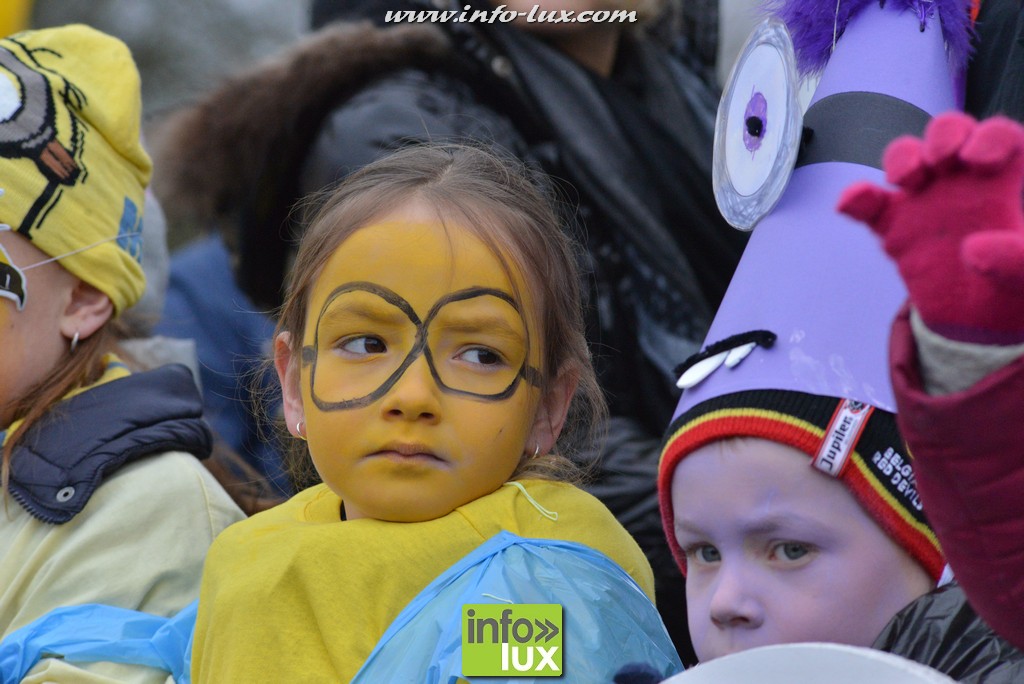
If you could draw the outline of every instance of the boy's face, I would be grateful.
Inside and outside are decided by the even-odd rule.
[[[933,585],[924,570],[877,526],[842,483],[813,470],[808,456],[791,447],[761,439],[739,438],[717,442],[698,449],[679,462],[672,479],[675,536],[687,559],[686,593],[689,629],[698,658],[703,661],[758,646],[818,640],[868,647],[890,619],[909,602],[927,592]]]
[[[311,293],[299,383],[310,452],[321,478],[343,499],[347,516],[406,522],[433,519],[496,489],[509,479],[526,450],[533,451],[532,428],[538,406],[540,349],[527,330],[537,330],[534,312],[517,308],[512,284],[494,253],[469,231],[450,224],[447,230],[433,219],[406,208],[354,233],[332,254]]]

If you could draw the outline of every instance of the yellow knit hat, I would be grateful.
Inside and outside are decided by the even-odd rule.
[[[0,40],[0,223],[31,240],[34,245],[52,257],[57,257],[67,270],[109,296],[118,314],[139,300],[145,288],[145,277],[140,263],[142,211],[145,190],[150,178],[151,162],[140,141],[141,96],[138,71],[127,47],[121,41],[82,24],[23,32]]]

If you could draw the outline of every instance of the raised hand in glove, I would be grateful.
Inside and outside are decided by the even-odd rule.
[[[957,111],[935,117],[926,128],[923,139],[906,136],[892,141],[882,157],[887,181],[898,187],[891,191],[867,182],[857,183],[844,190],[837,209],[868,224],[882,238],[885,250],[895,259],[913,304],[927,327],[946,338],[965,342],[1006,345],[1024,342],[1024,149],[1024,127],[1002,116],[979,121]]]

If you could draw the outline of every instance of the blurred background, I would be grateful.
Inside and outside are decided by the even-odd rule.
[[[65,0],[3,0],[0,4],[0,36],[26,28],[37,28],[79,22],[88,24],[125,40],[132,50],[143,76],[144,109],[148,120],[216,85],[221,79],[291,43],[310,29],[311,0]],[[756,0],[676,0],[668,16],[653,29],[701,72],[721,86],[726,80],[734,58],[758,18],[755,11]],[[373,0],[347,0],[364,8]]]
[[[30,29],[74,23],[84,23],[121,38],[131,49],[142,75],[144,114],[148,120],[214,86],[224,77],[292,42],[309,29],[309,0],[180,0],[172,2],[156,0],[4,0],[1,4],[23,5],[20,13]]]
[[[0,36],[20,30],[82,22],[120,38],[130,47],[142,75],[144,134],[159,124],[162,115],[195,100],[229,76],[282,49],[310,31],[313,0],[67,0],[0,0]],[[673,0],[663,20],[652,24],[651,31],[709,83],[721,88],[728,77],[733,61],[759,17],[756,10],[758,0]],[[374,5],[379,5],[382,16],[389,0],[337,0],[340,15],[349,7],[371,17]],[[167,239],[172,250],[195,236],[175,231],[173,225]]]

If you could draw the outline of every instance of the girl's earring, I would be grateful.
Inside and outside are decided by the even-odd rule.
[[[535,450],[533,454],[532,458],[536,459],[539,455],[539,449],[540,451],[539,443],[535,445]]]
[[[79,332],[76,330],[70,343],[70,354],[74,354],[77,348],[79,340]]]
[[[304,433],[304,420],[299,420],[296,424],[295,428],[297,436],[304,441],[307,439]]]

